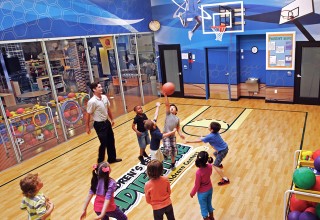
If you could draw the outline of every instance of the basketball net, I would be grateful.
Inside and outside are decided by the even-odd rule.
[[[221,25],[219,26],[211,26],[212,31],[215,33],[216,37],[216,39],[214,40],[221,41],[222,41],[223,34],[225,33],[226,27],[225,25]]]

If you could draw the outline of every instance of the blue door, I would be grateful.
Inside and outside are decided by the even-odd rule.
[[[231,95],[230,93],[229,72],[229,59],[228,55],[229,55],[227,47],[221,47],[217,48],[208,48],[206,49],[207,55],[207,69],[209,88],[209,98],[226,99],[230,99]]]

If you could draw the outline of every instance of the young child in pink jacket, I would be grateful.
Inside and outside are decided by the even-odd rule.
[[[209,156],[207,152],[205,151],[201,151],[197,156],[195,163],[198,168],[197,172],[196,170],[196,175],[195,184],[190,194],[191,198],[197,193],[198,199],[200,205],[201,213],[203,217],[204,220],[214,220],[214,218],[213,213],[214,209],[212,206],[212,197],[213,189],[210,177],[211,177],[212,173],[212,167],[211,163],[213,162],[213,158]],[[207,163],[209,162],[210,164]]]

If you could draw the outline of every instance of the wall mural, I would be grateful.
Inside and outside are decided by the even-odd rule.
[[[143,0],[103,1],[97,0],[68,0],[70,1],[60,0],[51,1],[43,0],[5,0],[0,2],[0,40],[13,40],[39,38],[48,38],[74,36],[99,35],[104,34],[143,32],[149,31],[148,24],[151,19],[151,9],[150,2]]]
[[[207,69],[206,58],[208,53],[216,48],[226,47],[227,55],[227,60],[221,60],[220,65],[225,65],[226,68],[212,65],[213,69],[208,71],[209,75],[208,79],[210,84],[219,84],[226,76],[225,69],[229,73],[227,81],[232,85],[237,85],[245,82],[248,78],[240,77],[242,74],[241,70],[254,70],[250,73],[245,71],[245,77],[257,77],[267,86],[294,87],[294,77],[291,77],[294,71],[291,71],[291,75],[283,70],[265,70],[265,63],[266,55],[265,32],[279,32],[296,31],[296,41],[308,41],[304,34],[300,31],[294,23],[288,20],[279,24],[280,19],[288,19],[286,16],[296,15],[294,10],[289,10],[280,11],[288,4],[294,2],[295,6],[300,7],[299,21],[304,27],[313,37],[316,41],[320,41],[320,33],[316,30],[320,30],[320,0],[309,0],[305,1],[297,0],[280,1],[276,0],[264,1],[259,2],[252,0],[237,1],[191,0],[151,0],[152,11],[154,20],[158,20],[161,24],[161,28],[155,35],[156,44],[180,44],[182,54],[187,53],[192,53],[194,57],[192,68],[188,68],[188,58],[182,55],[183,76],[184,84],[194,85],[198,86],[205,83]],[[314,4],[314,11],[310,12],[306,7],[306,2]],[[251,62],[245,62],[250,56]],[[264,65],[257,68],[257,63]],[[304,10],[306,14],[302,16]],[[258,62],[252,62],[253,59]],[[225,72],[219,72],[219,69]]]

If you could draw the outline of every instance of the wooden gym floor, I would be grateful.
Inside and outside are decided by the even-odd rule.
[[[320,121],[319,106],[265,103],[265,100],[249,99],[242,99],[238,101],[189,99],[169,98],[171,102],[177,104],[179,110],[178,114],[184,127],[187,139],[194,139],[199,136],[208,134],[208,130],[204,127],[211,120],[220,120],[224,125],[230,128],[221,134],[229,145],[229,153],[223,162],[225,174],[230,178],[231,184],[220,187],[216,185],[220,178],[214,171],[212,178],[214,189],[212,202],[215,209],[214,215],[217,220],[242,219],[281,219],[283,211],[283,196],[285,191],[290,188],[293,169],[293,159],[294,151],[300,148],[314,150],[320,148]],[[27,219],[27,212],[18,210],[22,196],[19,186],[19,181],[27,172],[38,173],[44,182],[43,192],[55,203],[55,209],[52,214],[52,219],[79,219],[90,184],[92,166],[96,161],[99,142],[94,131],[90,135],[84,134],[0,173],[0,212],[3,219]],[[131,128],[134,111],[117,118],[114,130],[118,157],[124,160],[120,163],[112,164],[112,178],[117,179],[132,167],[138,164],[137,156],[139,151],[135,134]],[[175,215],[177,220],[201,220],[201,216],[197,198],[191,199],[189,195],[194,183],[196,167],[193,165],[175,184],[172,189],[172,198]],[[143,197],[141,202],[128,214],[129,220],[152,219],[152,210]],[[143,107],[149,118],[153,118],[155,101],[164,101],[161,97]],[[165,106],[161,104],[158,122],[158,126],[162,131],[165,115]],[[87,211],[87,219],[91,219],[95,216],[91,203]],[[192,144],[195,148],[205,144]],[[177,142],[184,143],[178,136]],[[210,155],[214,151],[209,147]]]

